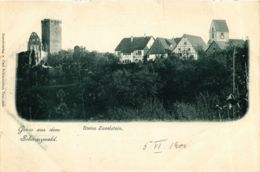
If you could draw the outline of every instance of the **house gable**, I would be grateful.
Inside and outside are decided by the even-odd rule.
[[[183,57],[188,57],[192,56],[196,59],[198,55],[196,51],[189,40],[185,37],[183,37],[179,42],[177,46],[175,47],[174,52],[174,53],[178,54]]]
[[[209,45],[207,49],[206,49],[205,53],[209,54],[217,51],[221,50],[221,49],[218,44],[214,41],[210,44]]]
[[[192,57],[192,55],[194,59],[197,59],[198,57],[198,52],[201,50],[205,50],[206,46],[206,45],[202,38],[201,37],[192,35],[184,34],[182,38],[173,51],[173,52],[182,56],[183,57]]]
[[[176,45],[180,42],[181,38],[182,37],[176,37],[178,38],[173,38],[176,44]]]

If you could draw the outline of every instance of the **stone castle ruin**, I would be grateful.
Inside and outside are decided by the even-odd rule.
[[[22,52],[18,53],[18,66],[31,65],[36,65],[44,63],[47,59],[48,54],[58,53],[61,49],[61,42],[62,38],[61,33],[62,33],[61,24],[62,22],[59,20],[45,19],[41,21],[42,35],[42,41],[36,32],[32,32],[29,38],[27,51]]]
[[[42,40],[43,50],[49,53],[56,53],[60,51],[61,49],[61,34],[62,30],[61,26],[61,22],[62,21],[58,20],[45,19],[41,21],[42,31]]]

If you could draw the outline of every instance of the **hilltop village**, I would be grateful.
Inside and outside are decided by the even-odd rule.
[[[167,38],[148,36],[132,37],[134,36],[123,38],[115,48],[115,54],[119,59],[121,63],[142,62],[146,56],[148,61],[150,60],[154,60],[161,57],[166,58],[171,54],[176,54],[182,59],[190,59],[197,60],[200,52],[204,52],[208,54],[223,50],[230,46],[235,47],[241,47],[245,44],[245,40],[239,39],[229,39],[229,29],[227,24],[225,20],[212,20],[209,31],[209,39],[207,43],[199,36],[195,35],[185,34],[181,37],[171,38]],[[18,64],[20,65],[29,64],[34,65],[43,64],[47,61],[48,54],[52,54],[57,53],[61,50],[62,38],[62,34],[61,21],[57,20],[47,19],[41,20],[42,28],[42,41],[36,32],[32,32],[29,38],[28,45],[28,50],[24,52],[18,53]]]
[[[62,24],[61,20],[43,19],[41,23],[41,38],[36,32],[32,32],[29,38],[27,50],[22,52],[18,53],[18,60],[16,84],[16,103],[18,114],[22,117],[29,120],[183,120],[229,120],[241,118],[247,110],[248,104],[248,40],[235,39],[229,38],[229,29],[226,20],[212,20],[209,29],[209,39],[206,44],[200,36],[185,33],[181,37],[167,38],[148,36],[141,36],[137,37],[131,36],[123,38],[118,42],[113,53],[105,53],[93,51],[88,51],[85,47],[75,46],[74,49],[62,50]]]
[[[134,62],[143,61],[144,56],[148,56],[148,60],[153,60],[158,57],[168,57],[170,53],[174,53],[183,59],[191,59],[198,60],[199,52],[202,51],[209,54],[217,51],[226,49],[229,46],[235,46],[242,47],[245,41],[241,39],[230,39],[228,26],[225,20],[212,20],[209,31],[209,39],[206,45],[205,41],[199,36],[195,35],[185,34],[181,37],[175,38],[165,38],[157,37],[156,40],[153,36],[135,37],[131,37],[122,39],[118,46],[116,47],[115,51],[116,55],[120,57],[121,62]]]

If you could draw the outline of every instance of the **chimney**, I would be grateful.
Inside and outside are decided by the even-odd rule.
[[[133,42],[133,36],[131,36],[131,42]]]

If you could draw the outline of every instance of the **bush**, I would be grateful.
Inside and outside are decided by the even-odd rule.
[[[248,69],[248,52],[247,47],[237,49],[236,60],[236,92],[233,94],[232,85],[232,48],[217,53],[219,54],[208,55],[201,53],[202,57],[197,60],[188,59],[184,60],[173,54],[166,58],[158,58],[154,61],[148,61],[141,63],[119,64],[119,58],[110,53],[90,52],[81,47],[77,46],[74,52],[70,50],[61,52],[49,56],[47,63],[51,67],[47,69],[40,66],[27,66],[19,67],[19,77],[17,81],[17,108],[20,115],[26,118],[32,118],[28,115],[34,114],[35,119],[71,119],[88,120],[92,119],[101,120],[174,120],[219,120],[220,117],[226,119],[230,117],[225,114],[231,111],[227,109],[223,110],[220,115],[220,111],[216,109],[216,105],[223,107],[227,107],[226,97],[232,93],[240,104],[240,108],[236,108],[236,114],[234,118],[242,117],[246,111],[248,106],[247,100]],[[64,89],[68,96],[61,102],[57,101],[55,97],[56,93],[60,89]]]

